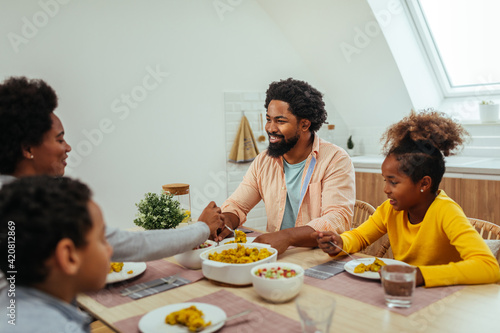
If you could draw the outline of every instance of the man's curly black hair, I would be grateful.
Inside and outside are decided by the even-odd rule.
[[[310,131],[315,132],[319,130],[327,118],[327,113],[325,109],[325,104],[322,98],[322,94],[306,82],[287,78],[289,79],[273,82],[271,83],[266,93],[265,109],[267,110],[269,103],[273,100],[279,100],[289,104],[289,111],[300,120],[301,119],[307,119],[311,122]]]
[[[32,176],[21,178],[3,186],[0,192],[0,249],[3,254],[0,260],[0,269],[4,272],[17,269],[16,280],[16,285],[22,285],[29,286],[35,283],[44,281],[49,273],[45,265],[46,261],[54,252],[59,241],[65,238],[71,239],[77,248],[81,248],[87,244],[86,237],[92,226],[92,222],[88,209],[88,204],[91,197],[91,191],[86,185],[78,181],[65,177],[37,176]],[[10,269],[8,253],[15,254],[15,268]],[[14,251],[8,252],[13,246],[8,244],[15,244]]]
[[[0,85],[0,174],[13,174],[17,165],[22,159],[22,147],[39,145],[43,139],[43,135],[51,129],[52,124],[51,115],[57,106],[57,97],[55,91],[46,83],[42,80],[34,79],[30,80],[25,77],[10,77]]]

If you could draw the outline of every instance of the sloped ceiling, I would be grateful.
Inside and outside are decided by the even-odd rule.
[[[325,93],[331,100],[337,112],[342,116],[348,127],[375,127],[384,128],[405,116],[412,107],[410,98],[395,61],[373,13],[366,0],[256,0],[280,28],[311,70],[326,89]]]

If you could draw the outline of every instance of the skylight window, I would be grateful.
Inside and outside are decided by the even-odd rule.
[[[500,12],[500,0],[407,0],[407,2],[423,43],[439,82],[446,97],[465,95],[472,96],[500,94],[500,20],[498,16]]]

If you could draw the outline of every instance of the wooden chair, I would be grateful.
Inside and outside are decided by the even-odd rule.
[[[481,237],[487,241],[491,240],[500,242],[500,225],[495,224],[490,222],[478,219],[472,218],[468,218],[469,221],[476,230],[481,236]],[[489,244],[488,245],[492,251],[498,253],[493,253],[496,257],[497,261],[498,261],[500,265],[500,250],[496,250],[499,248]]]
[[[375,208],[370,204],[360,200],[356,200],[354,208],[354,214],[352,224],[352,228],[356,228],[364,222],[375,212]],[[393,253],[390,250],[390,245],[387,234],[386,234],[363,250],[360,252],[370,255],[378,257],[388,257],[386,256]]]
[[[500,240],[500,225],[495,224],[493,223],[478,219],[472,218],[468,218],[469,222],[471,223],[481,236],[483,239],[490,240]]]
[[[373,206],[366,202],[360,200],[356,200],[354,208],[354,212],[352,224],[352,228],[356,228],[364,222],[375,212],[375,208]]]

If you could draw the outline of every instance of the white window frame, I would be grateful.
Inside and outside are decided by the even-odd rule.
[[[444,64],[432,35],[422,10],[419,0],[403,0],[405,1],[410,14],[419,37],[437,80],[442,90],[444,97],[481,96],[500,95],[500,82],[496,83],[482,84],[475,84],[460,86],[452,86]]]

